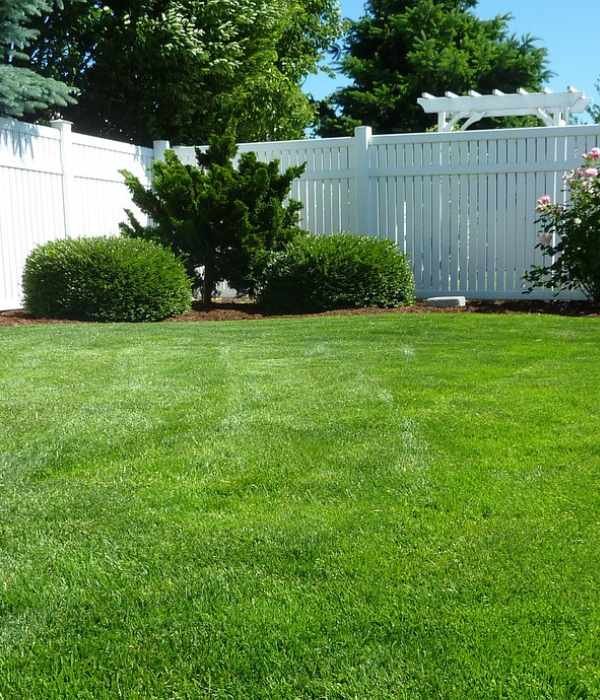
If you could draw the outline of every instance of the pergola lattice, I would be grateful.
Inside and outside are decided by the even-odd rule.
[[[591,101],[581,92],[570,86],[566,92],[554,93],[547,91],[540,93],[530,93],[521,88],[515,94],[507,94],[495,89],[492,95],[483,95],[471,90],[467,96],[460,96],[448,91],[444,97],[437,97],[425,92],[418,102],[425,112],[438,114],[438,131],[443,132],[453,131],[461,123],[460,130],[466,130],[473,124],[486,117],[525,116],[536,116],[542,120],[546,126],[562,126],[567,125],[571,114],[584,112]]]

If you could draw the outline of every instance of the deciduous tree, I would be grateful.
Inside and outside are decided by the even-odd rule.
[[[32,59],[42,73],[71,83],[81,90],[80,102],[66,113],[80,131],[142,143],[163,137],[179,143],[206,143],[208,136],[234,127],[240,140],[279,139],[301,136],[313,117],[312,107],[300,87],[306,75],[317,70],[321,57],[341,31],[337,0],[134,0],[65,0],[62,12],[40,19]]]

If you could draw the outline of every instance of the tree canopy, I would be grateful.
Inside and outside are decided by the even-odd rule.
[[[593,103],[589,108],[588,112],[595,123],[600,124],[600,103]],[[600,78],[596,83],[596,90],[600,96]]]
[[[52,11],[52,4],[47,0],[0,0],[0,116],[20,117],[26,114],[57,106],[64,107],[73,102],[72,91],[64,83],[37,74],[27,67],[28,57],[25,50],[37,38],[37,31],[27,24],[35,18]]]
[[[318,131],[322,136],[347,134],[355,125],[366,124],[381,132],[423,131],[433,125],[433,118],[422,111],[416,101],[423,91],[442,95],[446,90],[464,94],[471,89],[485,93],[497,89],[512,93],[519,87],[537,91],[548,78],[546,49],[539,47],[531,36],[517,37],[508,33],[510,15],[500,15],[490,20],[481,20],[473,12],[478,0],[368,0],[364,17],[350,25],[339,67],[353,81],[351,85],[342,88],[321,104]]]
[[[41,73],[75,85],[82,92],[78,104],[65,112],[81,131],[142,143],[168,137],[172,142],[205,143],[210,135],[234,128],[240,140],[279,139],[301,136],[314,114],[300,84],[306,75],[317,70],[323,54],[341,33],[338,0],[143,0],[64,0],[64,8],[55,14],[41,18],[38,23],[39,34],[33,43],[32,62]]]

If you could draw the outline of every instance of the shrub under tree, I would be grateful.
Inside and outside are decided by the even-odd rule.
[[[173,151],[166,151],[164,162],[156,162],[153,167],[153,183],[151,188],[146,187],[131,173],[124,171],[125,181],[131,192],[133,201],[153,222],[148,226],[143,226],[131,211],[127,212],[128,222],[121,225],[125,236],[152,239],[169,247],[185,261],[189,274],[196,279],[204,304],[210,303],[217,284],[225,280],[239,292],[251,292],[253,288],[253,268],[256,257],[266,250],[281,250],[302,232],[299,227],[300,202],[288,199],[293,180],[303,173],[304,165],[289,168],[282,174],[277,160],[265,164],[259,161],[254,153],[242,153],[236,166],[233,162],[238,149],[231,134],[212,138],[207,153],[197,150],[197,166],[183,164]]]

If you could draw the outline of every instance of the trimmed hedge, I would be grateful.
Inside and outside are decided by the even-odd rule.
[[[258,303],[273,311],[288,312],[324,311],[332,309],[370,307],[394,307],[413,303],[415,298],[415,288],[412,270],[406,258],[391,241],[347,234],[338,234],[330,236],[305,236],[290,244],[284,252],[270,254],[258,275]]]
[[[96,321],[157,321],[190,309],[192,299],[190,282],[182,264],[173,253],[153,242],[135,239],[99,238],[59,240],[47,243],[36,248],[27,259],[23,279],[26,311],[35,316],[66,318]]]

